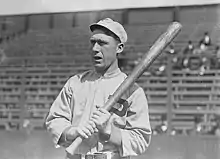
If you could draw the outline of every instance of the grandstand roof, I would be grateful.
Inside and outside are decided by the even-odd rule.
[[[135,0],[108,0],[102,1],[104,0],[78,0],[77,2],[72,0],[33,0],[0,0],[0,15],[8,15],[40,13],[63,12],[76,12],[81,11],[104,10],[112,9],[135,8],[159,7],[176,6],[182,6],[197,5],[216,4],[220,4],[220,0],[183,0],[185,1],[179,0],[156,0],[152,1],[140,0],[133,1]]]

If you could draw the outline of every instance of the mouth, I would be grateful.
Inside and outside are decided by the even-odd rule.
[[[94,56],[93,58],[95,62],[97,62],[103,59],[101,58],[103,57],[98,56]]]

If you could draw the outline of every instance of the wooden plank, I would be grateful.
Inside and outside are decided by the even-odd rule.
[[[8,100],[10,99],[3,99],[5,100],[0,100],[0,104],[14,104],[19,103],[19,100],[12,99]]]
[[[191,109],[186,110],[188,109],[183,110],[185,109],[173,109],[172,112],[176,114],[189,114],[187,115],[194,114],[202,114],[200,115],[205,114],[217,114],[220,112],[216,112],[215,110],[205,110]]]
[[[200,82],[202,83],[181,83],[175,84],[177,83],[173,84],[172,83],[172,87],[175,87],[175,89],[180,88],[197,88],[195,87],[200,88],[205,88],[203,87],[208,88],[208,87],[211,88],[217,86],[219,86],[220,88],[220,86],[215,84],[216,83],[204,83]]]
[[[53,102],[53,100],[47,100],[43,99],[45,100],[41,99],[42,100],[34,99],[36,100],[32,99],[34,100],[28,100],[27,99],[26,104],[49,104]]]
[[[203,100],[199,99],[201,100],[189,100],[191,101],[187,100],[174,100],[173,103],[178,104],[192,104],[192,105],[196,104],[200,105],[204,105],[213,104],[211,105],[215,104],[219,104],[220,100],[213,100],[215,101],[211,100]]]
[[[157,107],[157,109],[149,107],[149,113],[152,114],[162,114],[167,113],[167,111],[166,107],[158,109]]]
[[[207,95],[211,96],[215,94],[215,93],[219,93],[217,91],[213,91],[209,90],[208,91],[204,90],[205,91],[198,91],[194,90],[190,91],[192,90],[188,91],[184,91],[186,90],[182,91],[176,90],[177,91],[173,91],[173,95],[182,95],[180,96],[185,95]]]

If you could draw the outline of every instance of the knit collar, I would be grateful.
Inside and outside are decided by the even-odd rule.
[[[118,68],[114,70],[115,71],[108,72],[103,75],[102,75],[98,73],[94,70],[94,74],[96,77],[97,78],[102,78],[107,79],[115,77],[119,75],[120,73],[121,75],[121,70]]]

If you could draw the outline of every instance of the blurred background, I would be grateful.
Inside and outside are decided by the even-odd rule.
[[[137,83],[143,87],[149,102],[150,119],[153,132],[151,145],[145,154],[133,158],[148,159],[220,159],[220,153],[220,22],[220,4],[219,0],[211,1],[202,0],[188,1],[172,0],[168,1],[156,0],[149,2],[144,0],[128,1],[116,1],[106,2],[98,0],[90,1],[83,0],[74,2],[69,0],[63,1],[41,0],[43,1],[0,0],[0,144],[1,159],[57,159],[64,158],[64,149],[54,149],[51,136],[46,132],[44,124],[45,118],[53,101],[56,97],[67,79],[75,74],[91,68],[91,63],[89,53],[89,42],[90,32],[88,26],[92,23],[104,18],[109,17],[123,24],[128,34],[128,42],[124,51],[120,56],[119,64],[121,69],[128,74],[132,71],[142,57],[149,49],[160,35],[165,32],[171,22],[178,21],[183,25],[181,32],[139,79]]]

